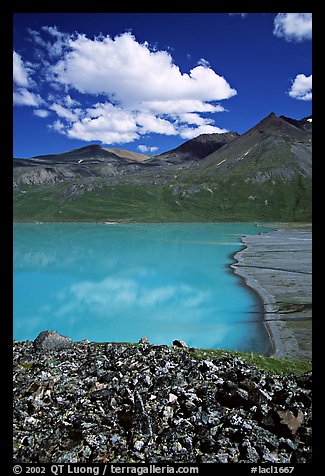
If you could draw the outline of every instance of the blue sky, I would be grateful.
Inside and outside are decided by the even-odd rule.
[[[304,13],[80,13],[16,13],[14,17],[13,77],[14,81],[14,157],[23,157],[62,152],[95,143],[150,154],[162,153],[202,133],[234,131],[244,133],[271,112],[297,119],[310,115],[312,110],[312,67],[311,14]]]

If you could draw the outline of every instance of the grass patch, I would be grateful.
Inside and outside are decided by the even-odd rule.
[[[115,221],[136,222],[172,222],[255,221],[300,221],[309,222],[311,218],[311,191],[309,182],[303,178],[293,178],[290,183],[279,181],[273,185],[271,180],[261,183],[244,182],[240,176],[222,179],[191,182],[173,181],[163,185],[159,184],[155,185],[142,183],[131,183],[107,184],[101,179],[80,179],[78,183],[67,182],[44,185],[24,185],[23,192],[18,188],[14,190],[14,221],[19,222],[41,221],[46,222]]]
[[[232,357],[234,356],[242,358],[247,364],[256,366],[258,369],[282,376],[293,374],[297,376],[301,375],[312,370],[312,365],[310,362],[288,359],[283,359],[263,356],[258,354],[248,353],[243,353],[235,351],[218,350],[208,349],[196,349],[194,350],[190,350],[190,355],[199,360],[209,359],[207,360],[221,359],[227,357]]]

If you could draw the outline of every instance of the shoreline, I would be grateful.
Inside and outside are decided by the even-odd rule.
[[[249,283],[250,280],[244,272],[243,275],[239,269],[237,273],[238,257],[243,252],[248,248],[243,244],[243,238],[241,238],[241,249],[232,253],[229,256],[232,261],[228,266],[232,274],[239,278],[239,282],[238,285],[244,288],[246,292],[250,293],[253,296],[257,303],[258,309],[258,319],[261,324],[265,324],[265,302],[261,294],[262,294],[263,290],[262,289],[260,293],[255,287],[255,283]],[[265,326],[267,336],[266,339],[267,340],[269,349],[268,349],[260,355],[267,357],[273,357],[275,350],[275,346],[272,335],[269,330],[267,326]]]
[[[261,297],[264,307],[264,321],[273,349],[272,357],[282,357],[308,361],[312,361],[311,334],[311,241],[312,231],[303,231],[297,228],[285,228],[278,228],[274,231],[246,236],[241,240],[245,248],[235,253],[234,258],[237,262],[230,265],[235,274],[243,278],[247,286],[255,291]]]

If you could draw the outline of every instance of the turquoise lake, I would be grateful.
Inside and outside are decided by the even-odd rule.
[[[14,224],[14,340],[34,340],[38,333],[47,329],[55,330],[75,340],[138,342],[141,337],[147,336],[151,344],[171,344],[174,339],[183,339],[189,346],[207,348],[220,348],[266,354],[270,352],[270,344],[263,321],[261,301],[228,266],[234,262],[233,254],[242,248],[240,237],[271,230],[245,223],[129,224],[110,225],[106,224],[57,224]]]

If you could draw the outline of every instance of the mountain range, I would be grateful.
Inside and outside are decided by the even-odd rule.
[[[27,159],[14,158],[14,221],[122,221],[126,222],[187,221],[311,221],[312,138],[312,116],[297,120],[271,113],[243,135],[232,132],[221,134],[202,134],[173,149],[153,157],[118,148],[108,148],[98,145],[91,145],[59,154],[37,156]]]

